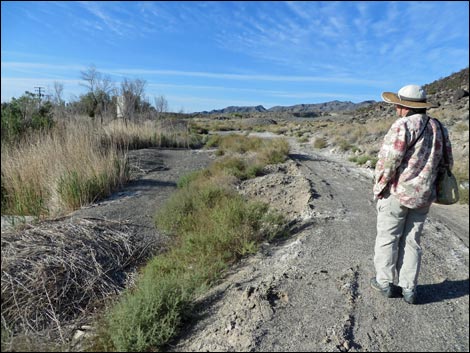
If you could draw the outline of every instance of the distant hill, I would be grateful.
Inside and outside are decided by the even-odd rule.
[[[315,104],[302,104],[291,106],[276,106],[267,110],[273,112],[285,112],[296,113],[319,112],[329,112],[348,111],[352,111],[365,106],[375,103],[376,102],[372,100],[359,103],[353,103],[349,101],[344,102],[336,100],[328,102]]]
[[[261,105],[257,105],[259,106],[230,106],[222,109],[216,110],[199,112],[202,114],[213,114],[234,113],[245,113],[260,112],[264,112],[267,110]]]
[[[334,100],[336,101],[314,104],[301,104],[290,106],[275,106],[269,109],[265,109],[262,105],[254,106],[230,106],[223,109],[199,112],[202,114],[212,114],[235,113],[273,112],[277,112],[290,113],[299,116],[316,116],[322,113],[327,112],[354,111],[359,108],[365,107],[377,102],[372,100],[359,103],[353,103],[349,101],[345,102]]]

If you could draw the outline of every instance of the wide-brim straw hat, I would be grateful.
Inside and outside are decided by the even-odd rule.
[[[426,93],[422,87],[417,85],[408,85],[403,87],[399,90],[397,94],[390,92],[382,92],[382,98],[385,102],[389,103],[403,106],[409,108],[417,108],[421,109],[425,108],[434,108],[438,106],[437,105],[426,101]]]

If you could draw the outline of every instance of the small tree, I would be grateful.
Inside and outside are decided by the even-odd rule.
[[[89,109],[89,116],[93,118],[98,114],[100,118],[100,123],[103,124],[103,115],[107,114],[109,106],[112,101],[110,95],[113,90],[113,84],[111,78],[108,76],[104,76],[99,72],[97,71],[95,66],[91,65],[87,70],[81,72],[81,78],[86,82],[82,85],[88,89],[89,98],[91,99]]]

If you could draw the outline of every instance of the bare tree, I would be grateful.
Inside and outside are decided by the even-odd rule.
[[[144,99],[144,94],[146,82],[147,81],[139,79],[131,80],[125,78],[121,85],[121,95],[123,98],[123,102],[122,113],[124,118],[126,122],[130,120],[136,120],[136,113],[140,108]]]
[[[55,104],[61,105],[64,102],[62,98],[64,87],[65,86],[61,83],[57,81],[54,81],[54,95],[53,99]]]
[[[155,102],[155,106],[157,114],[157,119],[161,117],[162,115],[168,111],[168,103],[166,99],[163,95],[158,96],[160,97],[156,97],[154,98]]]
[[[63,84],[57,81],[54,81],[54,93],[52,99],[52,101],[54,105],[55,115],[60,118],[64,118],[65,116],[65,102],[62,97],[64,88]]]

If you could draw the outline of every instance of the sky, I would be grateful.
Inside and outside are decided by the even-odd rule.
[[[109,76],[117,88],[125,78],[145,80],[145,96],[154,105],[155,97],[165,96],[170,110],[188,113],[234,106],[284,106],[319,103],[337,100],[357,103],[367,100],[380,101],[382,91],[396,92],[403,86],[409,84],[424,85],[469,67],[469,1],[463,1],[367,1],[322,2],[318,1],[208,1],[131,1],[45,1],[1,1],[1,102],[20,97],[26,91],[35,92],[35,87],[44,87],[46,93],[53,94],[55,81],[63,85],[63,99],[70,101],[87,92],[80,73],[94,66],[101,74]]]

